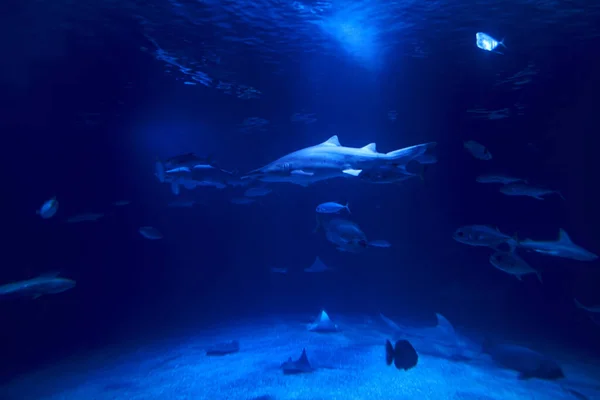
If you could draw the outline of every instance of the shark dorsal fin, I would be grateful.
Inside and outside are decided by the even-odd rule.
[[[307,357],[306,351],[304,348],[300,357],[297,361],[297,364],[300,365],[307,367],[310,367],[310,364]]]
[[[326,141],[324,142],[320,145],[327,146],[332,146],[341,147],[341,145],[340,143],[337,135],[335,135],[331,137]]]
[[[569,236],[565,230],[561,228],[559,231],[559,242],[566,243],[573,243]]]
[[[360,149],[365,151],[372,152],[376,153],[377,151],[376,147],[376,143],[370,143]]]

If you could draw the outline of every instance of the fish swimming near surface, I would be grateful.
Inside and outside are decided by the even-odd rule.
[[[517,239],[503,233],[497,228],[486,225],[468,225],[459,228],[454,232],[453,237],[458,242],[472,246],[476,246],[496,248],[500,245],[506,243],[510,249],[516,248],[519,243]]]
[[[42,204],[42,205],[36,212],[37,215],[44,219],[48,219],[52,217],[56,214],[57,211],[59,206],[59,202],[57,201],[56,197],[53,197]]]
[[[519,281],[523,275],[532,274],[536,274],[539,281],[543,282],[540,272],[531,267],[530,265],[513,251],[498,251],[491,255],[489,259],[490,263],[496,268],[516,277]]]
[[[304,348],[299,358],[295,361],[290,357],[286,362],[282,363],[280,367],[283,371],[284,375],[288,375],[308,373],[312,373],[314,370],[311,365],[306,354],[306,350]]]
[[[236,340],[231,340],[233,341],[218,343],[211,346],[206,349],[206,356],[222,356],[230,354],[240,352],[240,343]]]
[[[488,34],[481,32],[476,32],[476,46],[480,49],[490,52],[494,52],[499,54],[503,54],[496,49],[500,45],[506,48],[506,45],[504,44],[504,40],[498,41]]]
[[[345,209],[349,214],[351,213],[347,202],[346,205],[342,205],[338,203],[334,202],[325,202],[327,203],[322,203],[317,206],[316,211],[316,212],[321,213],[327,214],[330,213],[339,213],[340,211]]]
[[[526,196],[534,198],[540,200],[544,200],[544,196],[552,194],[556,194],[563,200],[565,200],[564,196],[558,191],[530,185],[522,183],[513,183],[502,186],[499,191],[505,195],[512,196]]]
[[[377,153],[375,142],[360,148],[345,147],[341,145],[337,136],[332,136],[325,142],[293,152],[280,158],[261,168],[252,171],[245,176],[246,179],[256,179],[267,182],[287,182],[305,186],[320,181],[337,177],[358,177],[363,170],[385,165],[391,165],[395,166],[404,165],[414,159],[422,156],[435,147],[435,143],[426,143],[385,153]]]
[[[483,183],[496,183],[505,184],[518,183],[522,182],[523,183],[527,183],[527,180],[521,178],[500,174],[484,174],[480,175],[476,178],[476,182]]]
[[[474,157],[478,159],[487,161],[492,159],[492,155],[487,148],[483,145],[473,140],[469,140],[464,142],[464,148]]]
[[[163,238],[163,236],[161,232],[157,229],[153,227],[149,226],[144,226],[139,228],[139,233],[145,238],[151,240],[158,240]]]
[[[409,341],[405,340],[399,340],[394,345],[387,339],[385,345],[386,363],[389,367],[393,362],[397,369],[401,369],[406,371],[416,366],[418,362],[418,355],[416,351]]]
[[[60,293],[76,287],[76,281],[66,278],[60,277],[58,272],[49,272],[31,279],[5,284],[0,286],[0,297],[29,297],[36,299],[43,295]]]
[[[515,371],[519,373],[519,379],[527,379],[536,378],[546,380],[557,380],[565,377],[564,372],[557,362],[546,356],[533,350],[522,346],[507,344],[492,344],[487,341],[482,344],[482,352],[491,356],[492,360],[501,367]]]
[[[559,238],[555,241],[535,241],[530,239],[526,239],[519,242],[519,247],[534,251],[541,254],[581,261],[593,261],[599,258],[597,255],[575,244],[564,229],[559,229]]]

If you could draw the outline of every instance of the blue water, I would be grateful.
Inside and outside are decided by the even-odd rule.
[[[0,399],[251,399],[266,396],[276,399],[434,399],[576,398],[569,388],[589,398],[600,398],[599,375],[591,366],[598,363],[599,316],[575,307],[574,297],[587,305],[599,304],[600,261],[581,262],[522,251],[521,256],[543,275],[543,284],[530,274],[521,281],[491,266],[489,249],[456,243],[451,234],[460,226],[486,223],[520,239],[555,240],[561,227],[583,248],[599,254],[597,94],[600,90],[600,6],[588,1],[433,2],[335,1],[83,1],[41,0],[6,3],[0,17],[4,55],[0,62],[0,115],[3,150],[3,256],[0,285],[55,271],[78,282],[75,288],[61,293],[1,300]],[[438,160],[419,178],[385,186],[340,177],[305,187],[287,183],[268,184],[272,192],[249,206],[231,203],[246,190],[238,187],[182,189],[178,197],[154,176],[155,161],[190,152],[210,156],[220,167],[243,175],[295,150],[322,143],[335,134],[343,146],[362,147],[375,141],[379,153],[435,141]],[[554,357],[565,369],[566,381],[520,380],[479,353],[483,337],[526,346]],[[432,347],[455,348],[427,330],[414,344],[421,357],[416,368],[405,372],[384,365],[383,342],[436,325],[436,312],[451,320],[457,336],[477,362],[459,362]],[[391,248],[371,248],[358,254],[341,252],[320,233],[314,233],[316,205],[330,201],[350,204],[350,217],[370,238],[390,241]],[[542,200],[499,194],[498,186],[476,183],[475,176],[492,172],[518,175],[562,193]],[[289,357],[297,357],[304,346],[317,369],[313,374],[285,377],[277,367]],[[337,335],[314,335],[305,327],[325,308],[342,329]],[[201,350],[212,343],[240,339],[241,352],[218,359],[207,358]],[[475,33],[485,32],[507,44],[500,55],[475,46]],[[467,139],[484,144],[494,156],[489,162],[475,159],[462,145]],[[43,202],[55,196],[60,203],[56,216],[46,220],[35,214]],[[317,256],[334,271],[318,274],[304,273]],[[67,223],[68,218],[84,213],[104,214],[95,222]],[[380,312],[409,327],[400,334],[381,321]],[[147,240],[138,231],[141,226],[154,226],[164,238]],[[175,200],[197,201],[193,208],[168,206]],[[288,274],[272,273],[273,268],[288,268]]]

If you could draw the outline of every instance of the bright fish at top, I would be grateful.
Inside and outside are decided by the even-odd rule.
[[[42,217],[40,218],[47,219],[53,217],[56,213],[58,209],[59,204],[56,198],[57,197],[54,197],[49,200],[48,200],[41,206],[39,210],[36,210],[36,213]]]
[[[492,156],[488,149],[483,145],[470,139],[470,141],[464,141],[464,147],[476,158],[482,160],[491,160]]]
[[[499,54],[504,54],[495,49],[500,45],[506,48],[506,45],[504,44],[504,40],[498,41],[489,35],[485,33],[481,32],[476,32],[476,43],[477,47],[483,50],[491,52],[495,52]]]
[[[342,205],[338,203],[334,202],[328,202],[320,204],[316,207],[316,212],[321,213],[327,214],[332,213],[339,213],[341,210],[346,209],[350,215],[350,212],[349,206],[347,202],[346,205]]]

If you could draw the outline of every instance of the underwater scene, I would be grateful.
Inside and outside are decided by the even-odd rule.
[[[7,0],[0,8],[4,55],[0,61],[4,186],[3,257],[0,273],[0,400],[435,400],[600,399],[600,156],[600,2],[585,0],[433,0],[429,1],[339,0]]]

